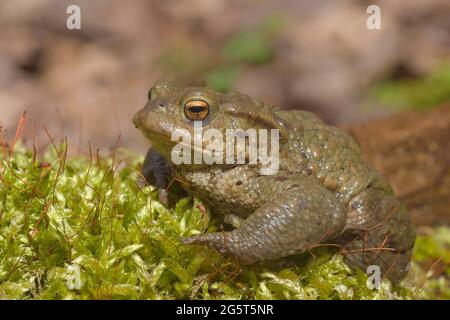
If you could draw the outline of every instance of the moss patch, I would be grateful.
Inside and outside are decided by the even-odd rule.
[[[371,96],[375,98],[378,102],[390,107],[401,110],[403,109],[426,110],[450,102],[450,64],[444,63],[438,65],[428,74],[416,79],[390,80],[384,81],[378,84],[372,89]]]
[[[19,146],[11,156],[5,150],[0,157],[0,299],[231,299],[380,299],[449,298],[448,268],[438,277],[433,277],[422,265],[440,258],[439,264],[449,263],[449,228],[442,228],[418,239],[415,258],[409,278],[399,287],[393,288],[388,281],[384,281],[380,290],[369,290],[366,285],[367,277],[362,273],[353,271],[342,261],[342,257],[321,249],[314,251],[315,258],[307,254],[289,258],[273,263],[242,267],[232,258],[223,257],[213,250],[198,246],[184,246],[179,243],[179,237],[217,229],[217,222],[210,220],[210,214],[198,199],[184,198],[179,200],[174,209],[168,210],[156,201],[156,192],[152,187],[140,188],[137,183],[139,164],[143,158],[121,151],[108,158],[86,157],[66,159],[64,145],[57,150],[53,148],[38,160],[29,152]]]

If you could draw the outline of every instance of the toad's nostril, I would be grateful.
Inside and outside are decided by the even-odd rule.
[[[145,110],[149,112],[155,111],[166,106],[166,101],[159,99],[154,99],[156,100],[152,100],[148,101],[144,107],[144,111]]]

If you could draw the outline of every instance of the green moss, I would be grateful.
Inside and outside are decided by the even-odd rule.
[[[417,263],[413,264],[411,276],[401,287],[392,288],[388,281],[384,281],[380,290],[369,290],[366,286],[366,276],[360,272],[354,272],[342,261],[342,257],[322,249],[314,251],[315,258],[307,254],[293,257],[272,263],[241,267],[235,259],[225,257],[205,247],[180,245],[179,237],[215,230],[218,226],[198,199],[186,198],[179,200],[175,208],[168,210],[155,200],[156,194],[152,187],[140,189],[136,183],[138,166],[142,158],[119,150],[115,158],[123,160],[114,163],[111,158],[90,159],[85,157],[65,159],[63,145],[58,152],[50,151],[40,160],[33,160],[33,154],[19,147],[12,155],[1,154],[0,161],[0,299],[218,299],[222,298],[277,299],[402,299],[440,297],[448,297],[448,279],[444,275],[430,280],[418,263],[442,256],[448,261],[449,250],[448,245],[449,228],[442,228],[429,236],[419,238],[416,253]]]
[[[407,109],[424,110],[441,105],[450,101],[450,63],[439,64],[430,74],[416,79],[398,80],[391,80],[380,83],[372,90],[371,95],[381,103],[399,109]]]
[[[227,60],[257,65],[269,62],[275,55],[273,43],[274,39],[285,25],[285,17],[279,14],[273,14],[265,19],[261,24],[252,29],[244,30],[238,32],[225,42],[223,49],[223,55]]]
[[[226,66],[224,67],[220,67],[216,69],[212,70],[207,74],[205,79],[206,85],[213,88],[218,91],[225,92],[230,91],[234,83],[239,75],[239,68],[236,66]]]
[[[185,82],[189,84],[204,84],[218,91],[227,92],[233,89],[233,85],[240,76],[242,70],[269,63],[275,57],[275,44],[287,23],[286,17],[280,13],[273,13],[254,25],[237,31],[228,37],[221,43],[210,45],[206,48],[199,46],[199,43],[181,37],[169,42],[156,62],[170,78],[175,78],[181,83]]]

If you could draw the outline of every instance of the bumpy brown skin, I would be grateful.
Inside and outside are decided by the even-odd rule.
[[[371,167],[364,162],[359,147],[349,135],[336,128],[327,125],[311,113],[300,111],[283,111],[266,105],[245,95],[234,92],[225,94],[202,87],[179,87],[169,82],[158,81],[150,92],[148,104],[135,115],[133,122],[151,141],[153,146],[146,159],[143,172],[149,182],[163,188],[170,179],[169,175],[183,181],[186,189],[209,203],[216,212],[225,215],[225,220],[236,228],[228,232],[210,233],[183,239],[185,244],[206,244],[224,253],[230,253],[238,257],[245,263],[278,258],[308,250],[319,245],[338,245],[348,264],[365,270],[370,264],[379,266],[383,275],[396,282],[401,280],[408,271],[415,235],[409,216],[405,208],[395,197],[387,181]],[[184,102],[194,97],[207,101],[211,107],[210,115],[203,123],[203,129],[215,128],[225,133],[225,129],[280,129],[280,170],[274,175],[260,175],[260,167],[248,164],[238,165],[172,165],[170,158],[171,151],[176,142],[170,141],[171,133],[176,129],[182,128],[192,132],[192,123],[183,113]],[[205,146],[210,142],[204,141]]]

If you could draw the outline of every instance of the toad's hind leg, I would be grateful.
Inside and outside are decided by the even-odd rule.
[[[349,202],[348,221],[345,233],[354,238],[345,245],[343,252],[346,262],[353,267],[359,267],[365,272],[369,266],[375,266],[379,268],[381,275],[387,277],[394,282],[397,282],[404,278],[409,268],[415,235],[410,218],[405,207],[392,195],[386,195],[384,191],[368,188]]]
[[[273,200],[262,206],[241,223],[240,227],[228,232],[219,232],[190,237],[182,240],[185,244],[206,244],[224,253],[228,252],[237,257],[244,263],[253,263],[258,261],[283,257],[291,254],[305,251],[339,234],[345,225],[346,215],[344,210],[339,202],[331,192],[319,185],[308,180],[301,179],[284,186],[282,193],[275,195]]]

